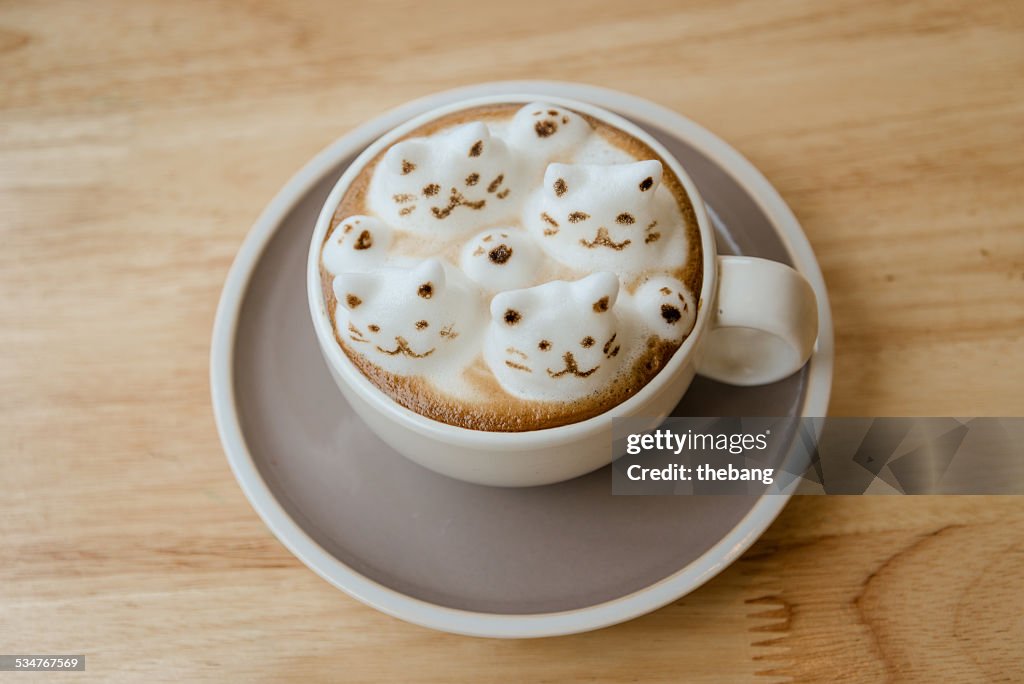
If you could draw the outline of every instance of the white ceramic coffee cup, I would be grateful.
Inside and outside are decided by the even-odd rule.
[[[332,189],[319,216],[311,242],[307,268],[307,292],[318,342],[333,378],[355,411],[383,441],[411,460],[436,472],[466,481],[496,486],[526,486],[548,484],[579,476],[612,462],[612,417],[644,417],[656,423],[671,413],[697,373],[722,382],[739,385],[765,384],[785,378],[800,369],[812,353],[818,330],[817,307],[813,290],[803,276],[783,264],[759,258],[717,255],[713,229],[696,187],[677,160],[650,135],[624,118],[589,104],[547,96],[520,94],[471,99],[431,110],[388,132],[357,157]],[[702,293],[693,330],[663,369],[635,395],[601,415],[564,426],[525,432],[486,432],[449,425],[426,417],[401,406],[373,384],[349,359],[335,340],[320,281],[319,254],[334,213],[345,192],[370,160],[404,135],[430,121],[464,109],[495,103],[528,103],[542,100],[588,114],[637,138],[656,151],[684,185],[696,213],[704,258]]]

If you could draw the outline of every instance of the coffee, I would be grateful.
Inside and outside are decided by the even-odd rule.
[[[438,118],[403,137],[366,164],[340,201],[321,249],[320,282],[338,344],[357,368],[384,393],[410,410],[451,425],[486,431],[526,431],[565,425],[603,413],[635,394],[659,372],[691,331],[701,299],[702,252],[694,209],[679,179],[647,144],[604,122],[560,106],[536,103],[479,106]]]

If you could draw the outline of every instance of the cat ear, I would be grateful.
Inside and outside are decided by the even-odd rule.
[[[491,300],[490,309],[491,316],[494,321],[508,325],[515,325],[520,321],[532,302],[532,297],[529,289],[522,289],[502,292],[498,294]]]
[[[441,261],[435,258],[431,258],[424,261],[411,270],[411,276],[419,294],[426,298],[430,298],[433,293],[441,290],[445,287],[446,277],[444,267]]]
[[[646,160],[625,165],[625,170],[629,177],[630,182],[630,186],[640,193],[651,193],[659,187],[661,183],[663,174],[663,168],[661,162],[656,160]]]
[[[590,275],[572,284],[574,296],[578,301],[591,305],[595,313],[603,313],[609,311],[615,304],[619,289],[619,281],[617,276],[610,272],[599,272]]]
[[[457,151],[462,150],[469,157],[479,157],[486,153],[487,148],[492,142],[489,128],[482,122],[477,121],[455,127],[450,133],[452,145],[452,149]]]
[[[340,273],[333,279],[333,290],[338,303],[348,309],[352,310],[372,299],[379,288],[379,279],[375,274],[367,273]]]
[[[584,169],[577,165],[561,163],[551,163],[546,168],[543,185],[545,196],[552,198],[561,198],[570,194],[573,190],[586,184]]]
[[[394,175],[409,175],[414,173],[425,161],[427,154],[426,146],[422,140],[410,139],[395,144],[386,152],[382,161],[385,171]]]

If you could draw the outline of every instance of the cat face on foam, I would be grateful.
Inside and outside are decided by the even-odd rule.
[[[566,160],[573,154],[592,132],[590,124],[580,115],[566,108],[542,102],[533,102],[519,109],[513,118],[508,135],[511,146],[532,161],[545,164],[551,161]]]
[[[530,235],[521,230],[512,228],[501,228],[480,233],[465,243],[460,255],[460,267],[464,273],[486,291],[493,292],[523,288],[532,284],[542,265],[543,255],[534,242]]]
[[[362,273],[342,273],[334,278],[333,287],[339,309],[348,312],[344,317],[336,315],[338,333],[349,346],[386,370],[403,375],[419,374],[465,351],[462,342],[480,327],[479,298],[463,285],[448,278],[441,262],[431,258],[412,269],[384,268]]]
[[[552,163],[547,167],[538,202],[532,204],[525,219],[540,236],[541,245],[553,256],[564,262],[590,264],[595,267],[610,268],[632,260],[643,260],[647,249],[660,238],[655,197],[662,180],[662,165],[658,160],[606,165]]]
[[[622,348],[623,341],[615,308],[619,285],[618,278],[610,272],[599,272],[575,282],[553,281],[530,288],[500,293],[493,298],[490,308],[491,317],[484,349],[486,362],[505,390],[516,396],[527,399],[563,401],[579,398],[598,389],[623,358]]]
[[[668,341],[679,342],[689,335],[695,323],[697,312],[697,306],[693,295],[687,287],[678,279],[667,276],[656,276],[649,279],[637,288],[631,298],[631,304],[643,325],[663,339]]]
[[[517,169],[504,141],[492,135],[484,123],[472,122],[426,137],[408,139],[394,144],[386,153],[374,172],[368,197],[371,210],[394,227],[420,234],[437,233],[458,234],[480,225],[514,215],[519,191]]]
[[[361,215],[344,218],[331,233],[323,247],[322,262],[326,270],[334,275],[345,272],[359,272],[371,270],[381,265],[393,240],[393,231],[377,218]]]

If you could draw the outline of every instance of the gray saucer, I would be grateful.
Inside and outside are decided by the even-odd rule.
[[[733,529],[755,504],[756,497],[612,496],[609,468],[559,485],[525,489],[488,488],[447,479],[405,460],[382,443],[354,415],[329,376],[317,346],[307,306],[304,279],[308,243],[321,204],[353,155],[314,185],[280,223],[254,269],[240,309],[234,352],[234,390],[244,443],[273,496],[310,538],[353,570],[390,589],[439,606],[495,614],[545,613],[583,608],[637,592],[689,565]],[[757,255],[791,264],[790,256],[768,217],[740,184],[701,152],[660,130],[645,126],[684,164],[712,212],[721,252]],[[698,377],[676,411],[676,415],[794,415],[800,412],[807,387],[807,370],[774,385],[740,389]]]

